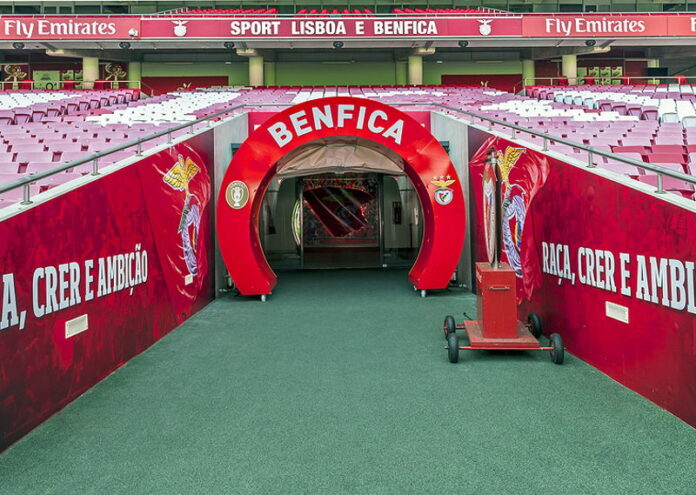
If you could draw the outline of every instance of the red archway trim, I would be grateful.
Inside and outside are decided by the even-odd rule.
[[[309,101],[289,108],[273,116],[253,132],[234,155],[222,181],[217,208],[217,232],[223,259],[238,290],[245,295],[261,295],[270,293],[278,280],[265,259],[259,236],[259,216],[265,191],[276,170],[276,164],[286,154],[305,144],[318,139],[352,136],[372,141],[393,151],[404,160],[406,173],[414,184],[423,209],[424,233],[419,254],[409,273],[409,280],[417,289],[437,289],[446,287],[459,261],[465,233],[465,210],[462,189],[456,172],[446,152],[437,140],[415,120],[396,108],[373,100],[347,97],[333,97]]]

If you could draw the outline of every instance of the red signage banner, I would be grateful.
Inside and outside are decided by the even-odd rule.
[[[302,39],[348,38],[381,39],[443,38],[458,39],[495,37],[531,38],[691,37],[696,35],[696,14],[607,14],[521,14],[449,16],[436,15],[410,16],[307,16],[167,16],[148,17],[128,16],[105,17],[87,16],[44,17],[38,16],[0,16],[0,39],[11,40],[168,39],[228,39],[232,40],[289,38]]]
[[[0,222],[0,238],[7,241],[0,246],[0,429],[0,451],[134,356],[144,350],[213,299],[213,278],[208,260],[212,249],[209,162],[185,143],[173,147],[6,220]]]
[[[631,15],[596,15],[574,16],[559,15],[555,16],[531,16],[524,19],[522,37],[552,37],[557,38],[570,37],[601,38],[628,37],[650,37],[675,35],[668,32],[667,16]]]
[[[482,146],[470,161],[470,173],[482,179],[471,182],[469,187],[474,190],[474,198],[480,198],[480,204],[476,205],[483,212],[482,221],[473,224],[477,239],[483,239],[477,246],[477,260],[492,260],[495,238],[494,227],[495,203],[494,199],[495,183],[493,178],[495,174],[491,164],[497,164],[501,178],[500,197],[502,226],[501,231],[501,260],[512,267],[520,281],[517,285],[517,301],[530,300],[534,290],[541,285],[539,266],[533,254],[534,236],[529,231],[523,236],[528,210],[538,191],[543,187],[550,170],[548,162],[544,155],[529,152],[526,148],[512,145],[499,148],[500,143],[491,141],[488,147]],[[494,162],[488,162],[489,156]]]
[[[513,167],[520,167],[520,179],[548,166],[547,177],[526,205],[523,229],[519,233],[522,295],[520,319],[532,311],[541,315],[547,333],[560,332],[570,352],[696,427],[696,389],[693,385],[696,369],[696,213],[582,169],[548,157],[537,151],[527,149]],[[473,201],[472,217],[476,228],[477,260],[485,262],[484,201],[480,184],[484,167],[481,161],[490,145],[502,150],[520,147],[502,138],[490,138],[472,160],[470,169]]]
[[[68,17],[10,17],[0,16],[0,39],[7,40],[56,40],[67,39],[71,40],[110,39],[119,39],[135,37],[140,33],[140,17],[84,17],[80,16]]]
[[[341,18],[322,17],[316,18],[210,18],[160,18],[142,19],[142,38],[224,38],[228,39],[273,38],[370,38],[454,37],[520,36],[522,32],[522,18],[518,16],[512,17],[482,17],[436,18],[389,17]]]
[[[696,14],[692,15],[676,16],[667,16],[667,35],[672,36],[696,36]]]
[[[442,16],[397,17],[329,17],[289,18],[285,17],[253,18],[199,18],[191,17],[142,19],[142,38],[216,38],[237,39],[276,38],[460,38],[509,37],[527,38],[563,37],[597,38],[674,36],[685,37],[696,35],[696,15],[655,14],[651,15],[621,14],[587,14],[583,15],[561,14],[551,15],[536,14],[516,15],[446,17]]]

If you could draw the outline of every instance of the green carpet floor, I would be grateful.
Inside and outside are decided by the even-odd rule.
[[[446,313],[474,312],[475,298],[462,292],[444,292],[421,299],[409,288],[404,271],[358,271],[282,273],[279,286],[265,305],[256,299],[233,297],[218,300],[146,352],[137,357],[0,456],[0,494],[324,494],[345,493],[368,494],[696,494],[696,430],[570,355],[563,366],[552,365],[547,352],[508,354],[464,352],[458,366],[447,363],[441,324]]]

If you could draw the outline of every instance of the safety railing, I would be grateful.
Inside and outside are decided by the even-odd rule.
[[[612,12],[591,12],[577,11],[559,12],[555,10],[528,12],[519,12],[507,11],[489,7],[474,7],[480,12],[464,13],[442,13],[432,12],[414,13],[422,18],[435,17],[454,17],[467,15],[472,16],[483,14],[492,14],[500,16],[517,17],[571,17],[576,16],[599,17],[645,16],[656,17],[679,17],[696,15],[696,11],[692,10],[674,11],[624,11],[615,9],[623,6],[614,4]],[[64,18],[95,17],[111,19],[118,18],[139,18],[143,19],[162,16],[163,17],[186,14],[188,7],[182,7],[169,10],[145,13],[99,13],[99,12],[80,14],[63,12],[58,13],[29,14],[16,12],[3,14],[4,17],[35,19],[54,18]],[[290,18],[301,16],[304,14],[292,13],[271,13],[223,14],[211,12],[211,14],[192,14],[198,16],[239,17],[259,18],[263,17]],[[361,16],[398,17],[405,14],[379,11],[371,14],[361,14]],[[312,18],[328,18],[331,14],[312,14]],[[357,14],[344,14],[348,16],[352,15],[358,18]],[[409,8],[416,8],[414,5]],[[268,6],[272,2],[267,2]]]
[[[655,192],[661,194],[666,193],[663,182],[665,176],[696,186],[696,177],[677,171],[585,145],[568,139],[527,128],[501,120],[443,104],[419,102],[388,102],[392,106],[425,106],[438,108],[484,121],[488,123],[488,130],[493,131],[493,125],[501,126],[510,130],[510,139],[519,139],[521,135],[530,135],[542,138],[542,151],[549,151],[549,142],[559,143],[586,152],[586,168],[599,168],[594,161],[595,156],[599,156],[635,167],[639,169],[657,174],[657,187]],[[41,172],[35,173],[0,186],[0,195],[19,188],[23,188],[23,200],[19,203],[25,205],[32,204],[30,186],[34,183],[82,165],[92,163],[92,176],[99,176],[99,159],[110,154],[135,147],[135,156],[142,156],[144,143],[167,135],[167,143],[173,143],[173,133],[188,128],[191,135],[195,133],[195,126],[205,121],[210,128],[214,119],[238,110],[265,107],[291,107],[292,103],[248,103],[230,107],[189,122],[171,127],[151,135],[104,150]]]
[[[135,147],[135,157],[142,156],[143,152],[143,143],[157,139],[163,136],[167,136],[167,144],[173,143],[173,133],[188,128],[191,135],[195,133],[194,127],[198,124],[205,122],[210,126],[213,119],[248,106],[249,105],[239,105],[225,109],[186,123],[171,127],[156,133],[128,142],[113,147],[55,167],[41,172],[37,172],[5,184],[0,184],[0,196],[4,193],[23,187],[23,200],[19,203],[25,205],[32,204],[30,185],[71,169],[82,166],[91,162],[92,166],[91,176],[97,176],[101,174],[99,170],[99,159],[113,153]]]
[[[91,90],[128,89],[143,89],[146,85],[138,80],[101,80],[93,81],[71,80],[48,81],[22,80],[15,81],[11,80],[0,81],[0,90],[22,90],[39,91],[43,90],[50,91],[54,91],[80,89]]]
[[[578,75],[574,78],[570,78],[561,75],[540,77],[528,77],[524,78],[513,86],[513,92],[522,91],[525,87],[538,85],[545,86],[585,86],[590,87],[598,85],[667,85],[671,84],[686,85],[691,85],[696,84],[696,76],[686,76],[678,74],[670,76],[600,76]],[[591,84],[585,82],[588,77],[594,82]]]
[[[640,161],[635,159],[599,149],[564,138],[524,127],[501,120],[441,104],[431,104],[437,107],[489,122],[488,130],[492,130],[492,124],[505,127],[510,129],[510,139],[519,139],[518,133],[532,135],[542,138],[542,151],[549,151],[549,143],[551,142],[563,144],[586,152],[587,168],[601,168],[596,165],[594,160],[595,156],[599,156],[657,174],[657,187],[655,192],[661,194],[665,193],[663,182],[664,175],[696,186],[696,177],[674,170]]]

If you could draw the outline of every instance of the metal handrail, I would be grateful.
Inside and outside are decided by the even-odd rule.
[[[81,87],[85,84],[94,84],[95,82],[104,83],[105,89],[142,89],[145,84],[139,80],[120,80],[116,81],[112,80],[100,79],[95,81],[73,80],[47,81],[45,82],[58,85],[54,88],[37,88],[36,84],[42,82],[28,79],[13,81],[8,79],[0,81],[0,89],[5,90],[6,86],[10,86],[9,90],[18,91],[61,91],[66,90],[65,86],[71,83],[75,87],[72,89],[86,90],[90,91],[94,89]],[[137,84],[137,88],[131,88],[127,86],[132,83]],[[32,87],[26,89],[22,88],[23,83]],[[16,90],[12,89],[15,85],[19,86]]]
[[[57,174],[85,164],[91,162],[93,167],[91,175],[95,176],[100,175],[99,168],[99,159],[115,152],[124,150],[129,148],[136,147],[136,152],[135,156],[142,156],[142,143],[167,135],[168,137],[168,143],[172,143],[172,133],[190,127],[192,128],[190,133],[193,134],[193,126],[202,122],[209,121],[214,118],[252,105],[237,105],[183,124],[169,128],[160,132],[125,143],[107,149],[67,163],[39,172],[21,178],[5,184],[0,184],[0,195],[23,186],[23,201],[19,204],[31,204],[30,184],[45,179]]]
[[[139,13],[124,13],[114,14],[102,13],[86,14],[64,13],[24,14],[10,13],[2,15],[5,17],[20,18],[87,17],[114,18],[137,18],[174,17],[182,14],[187,17],[200,16],[214,16],[226,18],[233,17],[245,17],[257,19],[266,18],[293,18],[302,16],[320,19],[325,18],[331,18],[332,14],[299,14],[295,13],[257,14],[230,14],[210,13],[186,14],[186,12],[165,12]],[[551,16],[556,17],[579,16],[602,16],[606,17],[627,16],[693,16],[696,12],[692,10],[684,11],[636,11],[586,12],[516,12],[500,10],[488,7],[480,7],[480,9],[489,9],[483,14],[500,16],[517,17],[524,16],[532,17]],[[425,17],[429,16],[448,17],[476,16],[478,13],[412,13],[374,12],[370,14],[338,14],[347,18],[352,17],[399,17],[407,15]]]
[[[501,120],[439,103],[409,102],[389,102],[393,106],[432,106],[472,117],[511,129],[511,139],[518,139],[517,132],[528,134],[543,138],[542,151],[548,151],[548,142],[557,142],[587,152],[587,168],[597,168],[593,161],[594,155],[603,157],[656,173],[658,178],[657,193],[664,193],[663,182],[663,176],[667,176],[696,186],[696,178],[687,174],[637,160],[581,144],[567,139],[506,122]],[[20,204],[31,204],[30,184],[39,181],[81,165],[93,162],[92,176],[100,175],[98,163],[99,158],[106,156],[112,153],[130,148],[136,147],[136,156],[142,156],[142,143],[167,135],[169,144],[172,140],[171,133],[190,127],[193,135],[193,126],[243,108],[266,107],[290,107],[294,105],[290,103],[247,103],[228,108],[197,119],[130,142],[121,144],[103,151],[63,164],[45,171],[35,173],[0,186],[0,194],[23,187],[23,200]],[[493,129],[489,124],[489,130]]]
[[[539,77],[526,77],[514,85],[513,89],[523,88],[527,86],[535,85],[536,81],[548,81],[550,86],[561,86],[557,84],[553,84],[553,80],[565,80],[574,79],[578,81],[587,77],[592,77],[597,80],[621,81],[623,77],[632,80],[636,80],[659,81],[663,80],[676,81],[683,79],[696,81],[696,76],[687,76],[677,74],[670,76],[611,76],[607,77],[601,76],[576,75],[573,79],[562,75]],[[651,86],[663,84],[674,84],[674,82],[658,82],[654,83],[644,83],[639,85],[647,85]],[[594,85],[578,84],[569,84],[563,87],[591,87]],[[532,81],[532,84],[528,84],[528,81]],[[595,84],[600,86],[606,84]],[[628,85],[634,85],[632,83]]]
[[[511,138],[517,138],[516,132],[520,132],[536,136],[543,138],[543,144],[542,151],[548,151],[548,145],[549,141],[561,143],[587,152],[587,168],[597,168],[593,161],[594,154],[630,165],[640,169],[651,171],[657,174],[658,180],[657,193],[664,193],[663,184],[663,175],[683,181],[696,186],[696,177],[680,172],[644,162],[635,159],[599,149],[572,141],[568,139],[552,135],[506,122],[492,117],[489,117],[449,106],[435,103],[430,105],[435,106],[483,120],[493,124],[505,126],[512,130]]]

